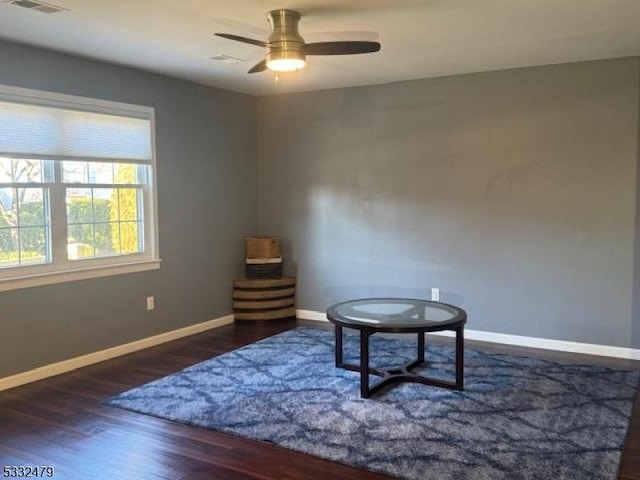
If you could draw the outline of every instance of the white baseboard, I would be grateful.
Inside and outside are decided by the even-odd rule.
[[[326,313],[316,311],[299,309],[295,312],[298,319],[317,321],[321,321],[328,322],[327,318]]]
[[[84,355],[48,365],[0,379],[0,392],[15,387],[72,371],[82,367],[90,365],[178,339],[230,324],[234,322],[234,315],[229,315],[219,318],[171,331],[121,345]]]
[[[599,356],[613,357],[634,360],[640,360],[640,350],[636,349],[604,345],[582,343],[549,339],[471,330],[465,328],[465,339],[534,348]],[[328,321],[325,313],[308,310],[297,310],[297,317],[301,319],[317,321]],[[434,335],[453,336],[455,332],[449,331],[444,331],[440,332],[433,332]]]

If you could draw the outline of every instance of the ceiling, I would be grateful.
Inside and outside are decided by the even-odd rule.
[[[69,10],[52,14],[46,14],[14,6],[4,0],[0,0],[0,37],[6,39],[161,73],[209,85],[255,95],[260,95],[374,84],[420,78],[585,60],[640,55],[640,0],[237,0],[52,0],[48,2]],[[248,75],[247,71],[262,58],[262,48],[213,36],[213,32],[224,32],[264,39],[268,36],[266,12],[279,8],[290,8],[302,12],[300,30],[306,41],[355,40],[379,40],[383,46],[381,52],[361,56],[310,57],[306,67],[297,73],[281,74],[277,82],[272,72]],[[238,64],[221,63],[210,58],[222,54],[242,59]]]

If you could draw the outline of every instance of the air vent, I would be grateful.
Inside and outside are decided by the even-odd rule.
[[[229,64],[237,64],[243,62],[243,60],[241,59],[230,56],[224,54],[220,54],[212,57],[210,57],[210,59],[218,62]]]
[[[61,7],[46,3],[38,1],[30,0],[14,0],[9,3],[13,5],[40,12],[40,13],[51,14],[68,10]]]

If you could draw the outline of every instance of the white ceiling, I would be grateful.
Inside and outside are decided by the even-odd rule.
[[[53,0],[49,2],[70,10],[49,15],[17,7],[0,0],[0,37],[11,40],[171,75],[209,85],[256,95],[384,83],[402,80],[529,66],[636,55],[640,55],[640,0],[227,0]],[[307,41],[379,39],[383,47],[380,53],[352,56],[310,57],[303,71],[281,76],[276,84],[273,72],[249,75],[247,71],[262,58],[262,48],[212,36],[214,32],[223,32],[265,39],[267,34],[266,12],[278,8],[290,8],[302,12],[301,32]],[[243,59],[238,65],[213,62],[209,57],[224,54]]]

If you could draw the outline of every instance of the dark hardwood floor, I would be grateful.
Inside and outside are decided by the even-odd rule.
[[[55,479],[98,479],[245,480],[254,479],[375,480],[387,477],[235,436],[175,423],[114,408],[101,406],[99,402],[107,397],[249,343],[294,327],[295,322],[280,322],[269,324],[236,324],[189,337],[28,385],[0,393],[0,468],[6,465],[50,465],[55,467]],[[488,350],[640,370],[640,362],[592,357],[484,343],[481,348]],[[619,480],[640,480],[640,396],[636,396],[634,412],[620,470]],[[299,321],[297,323],[331,329],[329,324]],[[446,343],[452,339],[432,336],[428,341]],[[471,345],[481,345],[477,342],[466,342]]]

